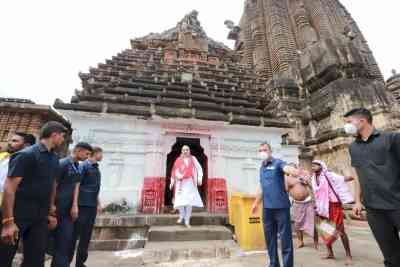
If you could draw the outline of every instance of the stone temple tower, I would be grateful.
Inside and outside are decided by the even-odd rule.
[[[246,0],[243,15],[238,26],[232,27],[228,38],[236,40],[235,49],[240,57],[241,62],[255,69],[258,74],[269,81],[265,85],[267,101],[264,110],[276,116],[290,119],[296,126],[296,134],[288,138],[302,143],[302,159],[306,162],[315,157],[326,160],[333,169],[350,168],[349,160],[346,148],[351,139],[344,135],[342,129],[343,124],[342,117],[345,112],[355,107],[366,107],[373,111],[376,127],[387,129],[399,129],[397,114],[398,109],[390,90],[386,89],[382,74],[366,41],[358,26],[344,6],[337,0]]]

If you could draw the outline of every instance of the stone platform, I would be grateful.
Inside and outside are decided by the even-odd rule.
[[[166,242],[161,246],[152,247],[160,251],[167,251],[174,247],[186,257],[182,257],[171,260],[175,254],[166,252],[167,258],[162,258],[163,262],[144,262],[145,256],[144,249],[128,250],[112,252],[110,251],[94,251],[90,252],[87,266],[94,267],[263,267],[267,265],[268,261],[265,252],[244,253],[240,251],[231,251],[231,255],[219,254],[216,258],[211,253],[213,247],[219,247],[219,241],[202,241],[204,242],[184,243],[180,244],[173,242]],[[378,247],[368,227],[351,225],[346,227],[349,235],[354,259],[353,267],[379,267],[383,266],[383,259]],[[295,267],[336,267],[345,266],[345,257],[344,250],[340,242],[335,242],[334,249],[337,261],[320,259],[325,253],[325,248],[321,247],[319,252],[312,248],[312,239],[306,238],[306,248],[295,250]],[[188,243],[193,248],[189,251],[188,247]],[[48,262],[46,267],[51,266]],[[229,243],[234,241],[225,241]]]
[[[238,254],[239,248],[234,240],[207,240],[205,241],[192,241],[170,242],[149,242],[147,243],[143,252],[143,264],[150,264],[171,263],[193,259],[199,260],[202,259],[226,259],[234,257]]]
[[[148,233],[148,240],[145,244],[143,258],[144,264],[168,262],[175,262],[181,260],[185,260],[193,258],[199,259],[206,258],[228,258],[234,255],[239,249],[238,245],[233,240],[233,235],[230,229],[223,225],[197,225],[193,226],[189,229],[181,225],[176,225],[172,226],[151,226]]]

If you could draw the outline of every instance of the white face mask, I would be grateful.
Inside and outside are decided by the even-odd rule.
[[[266,160],[269,159],[270,155],[266,152],[260,152],[260,157],[262,160]]]
[[[354,124],[350,123],[347,123],[344,125],[344,129],[347,134],[352,135],[356,135],[358,134],[358,130],[356,126]]]

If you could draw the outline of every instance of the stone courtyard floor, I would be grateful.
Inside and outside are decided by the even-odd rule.
[[[351,226],[346,228],[351,240],[351,246],[353,251],[354,261],[353,266],[366,267],[372,267],[383,266],[381,254],[368,227]],[[245,253],[236,257],[228,259],[210,259],[192,260],[176,262],[156,264],[148,264],[144,267],[221,267],[251,267],[266,266],[266,256],[264,252]],[[110,252],[91,252],[87,264],[88,267],[122,267],[143,266],[141,258],[143,250],[126,250],[128,251]],[[311,266],[318,267],[326,267],[345,266],[345,257],[341,242],[336,242],[335,247],[335,252],[337,257],[337,261],[321,259],[325,251],[322,247],[318,252],[310,247],[306,247],[295,251],[295,267],[307,267]],[[307,239],[309,246],[313,240]],[[166,246],[169,244],[166,241]]]

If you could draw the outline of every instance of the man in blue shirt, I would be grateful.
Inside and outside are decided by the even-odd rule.
[[[65,135],[68,131],[63,125],[57,122],[48,122],[42,127],[40,135],[40,143],[27,148],[12,155],[9,164],[8,176],[4,188],[4,196],[2,205],[3,213],[1,238],[4,243],[8,245],[15,245],[20,236],[23,242],[23,260],[22,267],[44,267],[44,261],[47,244],[48,228],[48,220],[54,221],[50,216],[50,205],[52,200],[55,195],[55,179],[59,165],[58,158],[53,151],[64,142]],[[11,258],[0,256],[0,266],[11,267],[12,258],[15,256],[11,254]],[[0,245],[0,254],[4,250]]]
[[[79,238],[79,243],[76,256],[76,267],[86,267],[85,263],[88,257],[88,249],[91,238],[92,232],[96,217],[101,211],[101,207],[99,199],[99,195],[101,183],[101,175],[98,162],[102,161],[102,149],[99,147],[93,147],[93,150],[89,159],[80,164],[80,170],[82,177],[80,185],[78,205],[79,205],[79,215],[75,225],[73,240],[73,249],[77,241]],[[70,257],[70,261],[72,261],[73,255],[73,250]]]
[[[293,267],[293,245],[290,212],[290,203],[288,194],[285,188],[284,174],[286,173],[298,176],[299,172],[296,168],[289,166],[282,160],[272,157],[272,151],[271,146],[267,143],[260,144],[260,155],[263,160],[260,170],[260,185],[257,191],[257,196],[252,208],[252,214],[256,213],[261,202],[263,199],[263,216],[264,232],[270,260],[270,267],[280,267],[278,255],[278,233],[282,242],[282,255],[284,267]]]
[[[72,243],[74,223],[78,217],[79,208],[78,207],[78,199],[81,176],[79,169],[79,161],[86,161],[93,149],[88,143],[80,142],[73,149],[72,155],[60,160],[60,171],[57,180],[56,208],[58,225],[54,232],[55,244],[55,250],[52,261],[52,267],[70,267],[70,262],[69,258],[72,248]]]

